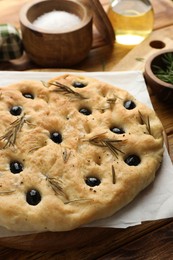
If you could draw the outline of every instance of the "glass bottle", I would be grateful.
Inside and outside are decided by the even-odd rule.
[[[127,45],[136,45],[140,43],[152,32],[154,21],[154,14],[151,2],[148,0],[111,0],[109,9],[108,10],[108,16],[110,20],[115,31],[116,37],[116,42],[120,44]]]

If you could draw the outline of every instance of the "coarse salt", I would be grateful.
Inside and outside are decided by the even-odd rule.
[[[80,22],[81,20],[78,16],[71,13],[69,13],[65,11],[58,11],[54,10],[54,11],[49,12],[42,15],[37,18],[32,24],[38,28],[47,30],[51,32],[51,31],[55,32],[62,32],[70,30],[73,26],[77,26]]]

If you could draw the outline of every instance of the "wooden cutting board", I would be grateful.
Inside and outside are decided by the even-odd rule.
[[[74,248],[94,245],[94,241],[100,242],[109,237],[114,233],[114,228],[97,228],[93,227],[91,228],[79,228],[71,231],[61,232],[48,232],[26,235],[0,238],[0,246],[30,251],[54,251],[59,252],[64,250],[68,250]]]
[[[111,69],[114,71],[137,70],[144,70],[146,60],[153,54],[161,50],[161,49],[172,48],[173,50],[173,25],[171,25],[171,26],[154,31],[152,33],[149,37],[140,44],[138,45],[133,49],[117,64]]]

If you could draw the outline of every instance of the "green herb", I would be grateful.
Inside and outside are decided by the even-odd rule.
[[[30,153],[35,151],[43,147],[42,145],[37,145],[39,146],[36,146],[30,149],[29,152]]]
[[[87,199],[83,198],[84,199],[80,198],[82,199],[76,199],[64,202],[65,205],[68,204],[76,202],[89,201],[91,201],[91,199]]]
[[[10,190],[12,191],[8,190],[10,191],[0,191],[0,195],[9,195],[17,190]]]
[[[71,152],[70,150],[69,153],[65,147],[64,150],[62,153],[62,156],[65,164],[67,162],[70,156]]]
[[[63,193],[63,189],[62,189],[60,180],[55,179],[57,178],[51,177],[50,177],[46,175],[46,178],[49,182],[52,188],[56,194],[62,195]]]
[[[41,80],[41,84],[42,83],[44,87],[48,88],[49,86],[47,82]]]
[[[91,144],[102,147],[107,147],[116,158],[118,158],[118,152],[123,153],[122,151],[115,146],[117,142],[118,143],[123,141],[121,140],[110,139],[105,137],[104,138],[104,133],[102,134],[100,134],[92,137],[88,140]]]
[[[77,98],[82,99],[87,99],[87,98],[83,96],[83,95],[73,90],[69,87],[61,83],[56,81],[57,82],[50,83],[50,85],[53,85],[57,87],[55,91],[61,93],[65,95],[71,95]]]
[[[116,182],[116,178],[114,166],[112,164],[112,183],[115,184]]]
[[[136,60],[137,61],[143,62],[144,60],[144,58],[137,57]]]
[[[141,122],[143,125],[146,125],[146,128],[149,134],[152,135],[151,131],[151,127],[150,123],[149,116],[148,116],[144,118],[144,117],[140,111],[138,111],[140,116]]]
[[[162,62],[162,67],[155,65],[152,66],[154,74],[161,80],[167,83],[169,83],[173,84],[173,54],[171,53],[165,53],[167,54],[163,54],[163,56],[161,60],[163,63]]]
[[[11,146],[14,146],[16,142],[17,135],[21,130],[24,124],[24,123],[28,123],[28,122],[25,117],[25,115],[22,116],[18,118],[9,125],[11,126],[7,129],[5,134],[0,137],[0,140],[2,140],[7,143],[3,147],[4,149]]]

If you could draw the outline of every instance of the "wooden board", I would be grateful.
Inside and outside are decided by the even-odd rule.
[[[162,29],[160,29],[155,31],[145,40],[140,44],[133,49],[117,64],[111,69],[114,71],[137,70],[144,70],[146,60],[153,54],[161,50],[162,49],[172,48],[173,50],[173,25],[170,26]]]
[[[21,236],[14,237],[0,238],[0,246],[13,248],[22,250],[35,251],[54,251],[58,252],[69,251],[69,256],[72,251],[75,248],[80,251],[81,248],[84,248],[84,254],[86,254],[94,248],[98,248],[95,253],[97,254],[99,249],[102,252],[106,251],[112,247],[117,249],[124,244],[124,240],[127,243],[139,238],[143,235],[162,226],[166,223],[172,222],[170,218],[165,220],[161,220],[145,222],[141,225],[135,227],[130,227],[125,229],[103,228],[80,228],[72,231],[62,232],[48,232],[44,233]],[[69,258],[72,259],[80,259],[78,258]]]
[[[81,228],[70,231],[62,232],[47,232],[20,236],[8,237],[4,238],[0,238],[0,246],[2,246],[19,249],[33,251],[40,251],[42,250],[47,251],[51,251],[56,250],[57,253],[59,251],[71,249],[75,247],[79,247],[86,246],[92,242],[90,241],[101,241],[103,238],[103,236],[108,236],[109,232],[108,233],[109,229],[99,228]]]

